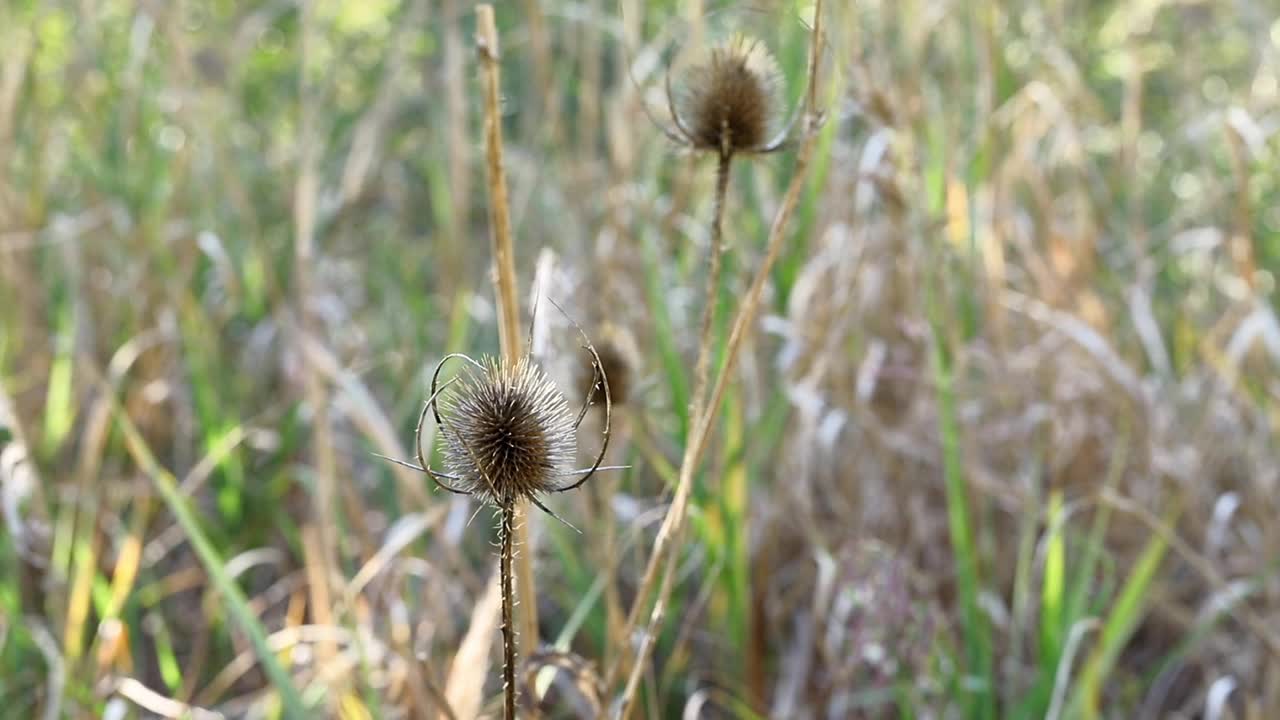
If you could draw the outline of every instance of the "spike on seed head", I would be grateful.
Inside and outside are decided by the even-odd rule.
[[[468,371],[458,390],[441,400],[449,419],[445,426],[445,463],[458,479],[459,490],[477,494],[495,505],[558,490],[556,476],[573,461],[576,449],[574,418],[563,395],[541,369],[525,357],[513,364],[487,357],[478,369]]]
[[[677,94],[677,122],[687,139],[696,149],[726,153],[767,151],[771,140],[778,128],[781,115],[781,73],[775,60],[761,42],[737,35],[726,44],[712,49],[707,60],[689,69]]]

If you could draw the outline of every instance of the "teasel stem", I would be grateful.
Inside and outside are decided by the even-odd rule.
[[[723,148],[718,155],[716,182],[710,238],[710,251],[706,302],[703,313],[698,356],[696,363],[694,392],[690,417],[696,418],[701,415],[707,388],[708,369],[714,352],[714,320],[722,271],[723,241],[723,218],[731,166],[732,152]]]
[[[517,687],[515,678],[517,649],[514,622],[513,575],[513,543],[515,516],[515,504],[513,498],[508,498],[503,501],[499,511],[500,517],[499,531],[500,539],[500,572],[502,613],[504,701],[504,717],[508,720],[514,720]]]
[[[476,8],[478,47],[484,78],[486,158],[490,205],[491,233],[495,268],[494,277],[498,306],[500,343],[504,359],[513,365],[519,361],[521,349],[514,252],[509,211],[507,186],[503,169],[503,146],[500,107],[500,50],[493,5],[481,4]],[[538,639],[536,593],[532,568],[532,552],[524,552],[516,564],[516,583],[523,601],[521,607],[521,632],[531,647],[537,647]],[[514,544],[529,549],[528,525],[521,521],[525,514],[524,501],[513,501]]]
[[[694,418],[686,445],[672,502],[655,539],[653,548],[627,619],[624,636],[630,638],[661,575],[648,620],[633,658],[621,658],[611,666],[606,682],[609,688],[626,672],[627,679],[615,718],[629,718],[644,670],[656,642],[656,635],[665,615],[666,604],[672,589],[694,476],[709,441],[716,413],[743,342],[753,325],[758,314],[765,284],[781,250],[787,225],[798,203],[822,122],[822,115],[816,107],[816,88],[822,40],[821,28],[822,0],[816,0],[812,35],[804,136],[798,150],[791,180],[770,229],[765,256],[735,317],[726,348],[724,365],[715,381],[707,407]]]

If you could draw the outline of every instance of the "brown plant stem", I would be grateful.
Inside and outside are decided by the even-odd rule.
[[[675,551],[682,537],[694,475],[707,444],[715,417],[742,344],[757,316],[765,285],[782,247],[785,229],[798,202],[821,124],[821,115],[816,109],[816,84],[820,54],[822,1],[817,0],[811,47],[805,135],[798,152],[792,178],[770,229],[765,257],[736,316],[726,348],[724,366],[718,375],[708,403],[695,420],[685,449],[671,506],[656,536],[653,549],[629,614],[624,637],[630,637],[662,568],[662,581],[654,600],[648,624],[630,666],[630,672],[619,707],[618,718],[628,718],[646,664],[655,642],[655,634],[664,617],[666,602],[671,592],[678,555]],[[625,667],[621,659],[610,668],[607,682],[611,687]]]
[[[477,6],[478,46],[484,78],[484,131],[486,143],[486,161],[489,199],[495,287],[498,304],[500,341],[504,357],[512,361],[518,357],[520,342],[517,293],[509,210],[508,191],[503,165],[503,142],[500,109],[500,72],[498,39],[492,5]]]
[[[515,679],[516,657],[516,638],[515,638],[512,578],[514,521],[515,508],[513,499],[506,499],[500,510],[500,571],[502,614],[502,627],[504,662],[503,670],[504,686],[504,717],[508,720],[514,720],[515,716],[516,684]]]
[[[713,331],[715,312],[718,299],[723,253],[723,220],[732,156],[731,151],[721,151],[718,156],[716,182],[710,238],[710,250],[706,300],[703,314],[698,354],[696,363],[694,391],[692,398],[692,411],[689,417],[698,418],[703,410],[710,359],[714,354],[714,335]]]
[[[490,205],[491,235],[495,268],[494,277],[498,306],[500,341],[503,355],[507,362],[515,364],[520,356],[520,333],[513,243],[509,213],[508,194],[503,165],[503,147],[500,108],[500,52],[493,5],[481,4],[476,8],[478,45],[484,79],[484,130],[486,141],[486,158]],[[537,606],[527,523],[523,521],[525,514],[524,501],[514,504],[515,544],[527,549],[516,563],[516,583],[521,599],[521,632],[532,647],[538,643]]]
[[[798,156],[794,176],[772,228],[766,257],[757,273],[747,297],[737,316],[728,342],[724,367],[718,376],[705,411],[700,415],[684,454],[671,506],[656,536],[652,553],[626,624],[624,637],[629,637],[637,626],[647,598],[657,579],[659,566],[663,569],[661,582],[641,644],[630,667],[631,671],[619,717],[626,718],[654,642],[656,630],[663,622],[666,600],[670,594],[679,554],[673,551],[681,542],[692,486],[692,480],[707,444],[715,418],[715,410],[721,401],[743,340],[758,311],[764,284],[781,249],[784,228],[792,214],[805,178],[816,135],[811,131]],[[610,682],[616,681],[621,669],[620,661],[610,671]],[[665,567],[660,562],[665,556]]]
[[[542,4],[536,0],[524,0],[524,17],[532,52],[535,89],[540,95],[541,113],[530,113],[525,116],[530,121],[524,126],[526,131],[534,130],[534,122],[540,117],[545,133],[552,146],[557,145],[560,137],[559,100],[552,72],[553,68],[552,47],[547,30]],[[528,132],[525,136],[531,136],[533,132]]]
[[[309,305],[315,290],[312,271],[316,253],[316,222],[319,179],[318,175],[319,135],[316,125],[316,93],[312,63],[315,39],[314,12],[310,2],[300,7],[300,58],[298,80],[300,126],[298,167],[293,196],[293,214],[297,313],[304,336],[318,339],[324,337],[318,319]],[[337,512],[336,456],[329,415],[330,395],[328,386],[317,367],[308,361],[305,365],[305,398],[312,411],[312,453],[316,479],[313,512],[315,552],[312,558],[311,591],[317,617],[331,619],[330,571],[338,561]],[[338,648],[331,642],[321,642],[317,649],[318,659],[326,662],[336,655]]]

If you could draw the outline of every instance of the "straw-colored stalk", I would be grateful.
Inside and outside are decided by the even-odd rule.
[[[496,270],[495,279],[502,353],[507,362],[514,365],[520,358],[520,335],[513,241],[510,222],[507,186],[503,169],[503,148],[500,107],[500,51],[493,6],[483,3],[477,7],[478,40],[483,74],[487,174],[490,202],[491,236]],[[519,501],[513,507],[514,545],[527,549],[515,561],[516,590],[521,600],[520,632],[531,646],[536,646],[538,641],[536,588],[532,568],[532,559],[526,515],[526,503]]]

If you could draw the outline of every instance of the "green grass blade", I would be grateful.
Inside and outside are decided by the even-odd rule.
[[[1152,535],[1132,570],[1119,596],[1114,603],[1103,627],[1099,643],[1085,665],[1077,686],[1073,704],[1082,718],[1099,718],[1099,700],[1105,679],[1113,669],[1121,651],[1141,621],[1151,585],[1158,571],[1167,548],[1166,540],[1157,533]]]
[[[142,469],[152,480],[170,511],[183,530],[234,620],[247,636],[266,675],[278,692],[284,716],[290,720],[301,720],[310,716],[306,710],[301,697],[288,674],[268,645],[266,632],[249,607],[248,600],[233,579],[226,573],[224,560],[205,534],[178,488],[175,477],[157,462],[131,420],[113,402],[113,411],[131,454]]]
[[[952,370],[942,346],[946,339],[939,329],[935,315],[932,367],[938,394],[940,431],[943,451],[945,491],[950,538],[956,562],[960,598],[964,664],[963,671],[972,682],[972,690],[965,702],[966,716],[972,718],[995,718],[991,637],[978,605],[978,591],[980,584],[973,527],[970,516],[967,484],[964,477],[959,425],[952,382]],[[961,687],[969,687],[971,683],[966,681]]]
[[[75,325],[69,310],[60,323],[58,347],[56,355],[50,368],[44,412],[43,449],[47,455],[52,455],[62,443],[71,429],[74,422],[75,412],[73,406],[73,352]]]
[[[1041,597],[1041,616],[1040,635],[1042,667],[1046,669],[1055,667],[1062,648],[1066,547],[1064,532],[1065,518],[1063,493],[1061,489],[1053,489],[1049,495],[1046,550]]]

